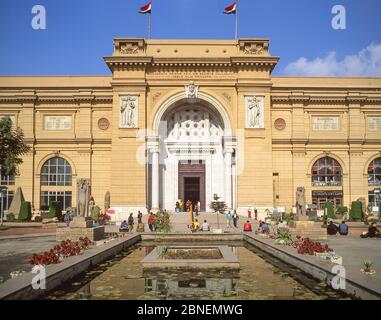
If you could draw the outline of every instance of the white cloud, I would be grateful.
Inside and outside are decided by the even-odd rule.
[[[283,72],[287,75],[320,76],[381,76],[381,44],[372,43],[367,47],[356,54],[345,56],[342,60],[338,60],[336,52],[332,51],[322,58],[318,57],[313,60],[309,60],[304,57],[302,57],[286,66]]]

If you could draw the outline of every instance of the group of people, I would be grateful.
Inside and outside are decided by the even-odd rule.
[[[227,227],[230,228],[232,227],[232,221],[234,227],[237,228],[237,224],[239,219],[239,215],[237,213],[235,209],[232,215],[231,211],[229,211],[226,215],[226,219]]]
[[[197,220],[199,219],[195,219],[192,224],[191,226],[191,230],[192,232],[203,231],[210,231],[210,226],[206,219],[204,221],[201,225],[199,221]]]
[[[135,222],[134,220],[133,213],[130,213],[128,220],[126,220],[122,221],[122,222],[119,229],[120,232],[132,232],[134,227]],[[141,211],[138,211],[137,219],[138,219],[136,230],[138,232],[144,232],[145,230],[144,224],[142,220],[143,215]]]
[[[190,200],[188,200],[184,203],[182,199],[180,199],[176,202],[175,207],[175,211],[176,213],[185,212],[183,211],[187,212],[191,211],[194,212],[198,217],[200,210],[201,212],[201,205],[200,201],[197,201],[194,205],[193,202]]]
[[[334,221],[330,221],[327,227],[327,234],[330,235],[334,235],[339,234],[343,236],[347,236],[349,232],[349,226],[343,221],[337,226],[332,222]],[[364,232],[359,236],[362,238],[381,238],[381,233],[379,229],[378,230],[377,225],[374,221],[368,228],[368,232]]]
[[[330,235],[335,235],[338,233],[343,236],[347,236],[349,232],[349,228],[347,224],[343,221],[337,226],[332,222],[334,221],[330,221],[327,227],[327,234]]]

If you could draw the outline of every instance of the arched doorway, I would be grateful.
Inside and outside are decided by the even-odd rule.
[[[226,118],[215,105],[202,99],[188,99],[179,95],[177,101],[167,105],[166,110],[158,111],[161,120],[155,122],[157,127],[153,129],[157,132],[157,136],[148,138],[148,149],[150,149],[148,174],[149,206],[153,209],[162,208],[160,209],[174,210],[176,202],[181,199],[184,203],[190,199],[194,205],[199,201],[202,211],[209,211],[209,204],[213,199],[214,194],[218,195],[222,200],[226,202],[229,208],[233,207],[234,181],[235,177],[234,173],[235,161],[234,139],[226,132],[231,132],[230,123],[226,124]]]

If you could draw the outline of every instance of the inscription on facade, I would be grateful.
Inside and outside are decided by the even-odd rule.
[[[312,119],[312,130],[315,131],[338,131],[339,129],[339,117],[331,117],[317,116],[313,116]]]
[[[44,129],[47,130],[71,130],[72,126],[72,117],[70,116],[45,116],[44,119]]]
[[[368,117],[368,130],[371,131],[381,131],[381,116],[370,116],[372,117]]]

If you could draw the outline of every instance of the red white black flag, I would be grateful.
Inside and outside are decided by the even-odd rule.
[[[151,11],[152,1],[149,2],[149,3],[143,6],[139,9],[139,13],[143,14],[150,13],[151,13]]]
[[[238,2],[234,2],[234,3],[224,9],[224,13],[227,14],[231,14],[236,13],[237,3]]]

